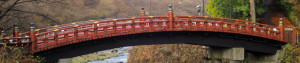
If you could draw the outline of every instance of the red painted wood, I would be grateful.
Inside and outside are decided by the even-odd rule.
[[[168,15],[168,27],[171,29],[175,28],[174,27],[174,15],[172,10],[169,10]]]

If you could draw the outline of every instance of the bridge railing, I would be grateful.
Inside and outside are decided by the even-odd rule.
[[[30,37],[7,37],[3,38],[0,38],[1,42],[3,42],[7,44],[8,45],[12,45],[19,46],[28,45],[29,42],[30,44]],[[19,45],[16,44],[21,44]]]

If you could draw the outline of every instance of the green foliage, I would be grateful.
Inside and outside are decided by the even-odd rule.
[[[37,56],[30,55],[28,51],[26,49],[14,47],[7,46],[5,47],[0,48],[0,61],[4,63],[40,63],[44,62],[44,60],[45,58]]]
[[[283,47],[284,53],[284,57],[283,62],[289,63],[293,60],[294,56],[294,55],[293,51],[292,51],[294,47],[292,46],[294,45],[288,44]]]
[[[299,21],[300,19],[299,14],[300,16],[299,11],[300,11],[298,8],[298,10],[293,8],[293,6],[300,5],[298,0],[298,3],[297,3],[292,0],[287,1],[285,0],[280,0],[279,4],[281,5],[284,10],[285,13],[290,20],[294,23],[296,23],[296,24],[299,28],[300,24],[299,26],[300,22]]]
[[[282,5],[283,7],[286,11],[292,10],[292,7],[293,5],[289,3],[284,1],[285,0],[280,0],[281,7]]]
[[[207,57],[206,53],[206,49],[203,49],[202,46],[198,45],[182,44],[161,44],[157,45],[143,45],[132,47],[133,48],[129,51],[130,53],[130,55],[127,61],[129,62],[127,63],[196,63],[204,63],[204,58]],[[140,47],[138,49],[134,48],[136,47]]]
[[[284,46],[283,47],[284,54],[283,57],[283,62],[286,63],[299,63],[300,61],[300,55],[299,50],[300,52],[300,46],[299,48],[300,45],[294,45],[288,44]]]
[[[263,8],[260,8],[256,9],[256,11],[258,15],[262,15],[265,11],[265,9]]]
[[[120,56],[122,54],[116,53],[93,53],[89,54],[81,56],[75,57],[71,59],[72,63],[85,63],[89,61],[98,60],[103,60],[108,58]]]
[[[237,18],[240,19],[245,17],[249,17],[250,15],[250,7],[249,0],[232,0],[230,3],[230,0],[210,0],[209,4],[207,6],[206,10],[208,13],[209,14],[213,17],[218,17],[229,18],[230,16],[230,11],[232,11],[232,16],[233,18]],[[256,0],[256,5],[257,3],[256,10],[257,15],[263,15],[261,14],[265,13],[263,2],[263,0]],[[233,12],[234,11],[230,9],[230,6],[232,6],[232,9],[236,9],[236,12]]]
[[[103,60],[107,58],[108,57],[102,56],[100,56],[96,59],[101,60]]]

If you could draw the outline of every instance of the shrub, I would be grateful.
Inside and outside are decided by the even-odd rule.
[[[205,9],[208,13],[209,14],[213,17],[218,17],[229,18],[230,16],[230,12],[232,12],[232,17],[234,18],[241,19],[247,17],[251,16],[250,15],[250,7],[249,0],[231,0],[233,1],[227,0],[210,0],[210,1]],[[264,3],[263,1],[265,0],[256,0],[255,4],[256,3],[257,4],[256,7],[257,11],[256,9],[256,14],[259,16],[263,15],[263,13],[265,13],[264,7]],[[236,12],[233,12],[233,9],[236,9]],[[229,7],[231,6],[232,8]]]
[[[131,47],[133,48],[129,51],[130,53],[130,57],[129,55],[128,63],[195,63],[193,62],[203,63],[206,55],[206,50],[201,47],[203,46],[199,45],[181,44],[164,44],[162,45],[147,45],[137,46]]]
[[[44,62],[44,60],[45,58],[37,56],[30,55],[27,49],[19,48],[20,47],[16,47],[6,46],[4,43],[3,47],[0,48],[0,61],[1,61],[0,63],[40,63]]]
[[[300,45],[294,45],[288,44],[284,46],[283,47],[284,54],[283,58],[283,62],[286,63],[299,63],[300,61],[300,51],[299,53],[300,49]]]

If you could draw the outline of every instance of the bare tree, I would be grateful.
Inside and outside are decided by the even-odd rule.
[[[0,26],[3,26],[5,31],[6,30],[12,29],[13,26],[11,25],[14,23],[19,23],[19,28],[20,26],[21,31],[25,31],[25,29],[28,29],[29,23],[30,22],[39,22],[37,21],[33,21],[36,20],[29,17],[39,17],[43,20],[51,21],[52,23],[57,24],[61,24],[54,19],[49,15],[48,14],[41,11],[42,12],[33,11],[29,9],[29,7],[34,5],[36,6],[40,6],[37,4],[41,4],[41,3],[48,6],[52,6],[54,7],[60,5],[65,5],[62,0],[0,0]]]

